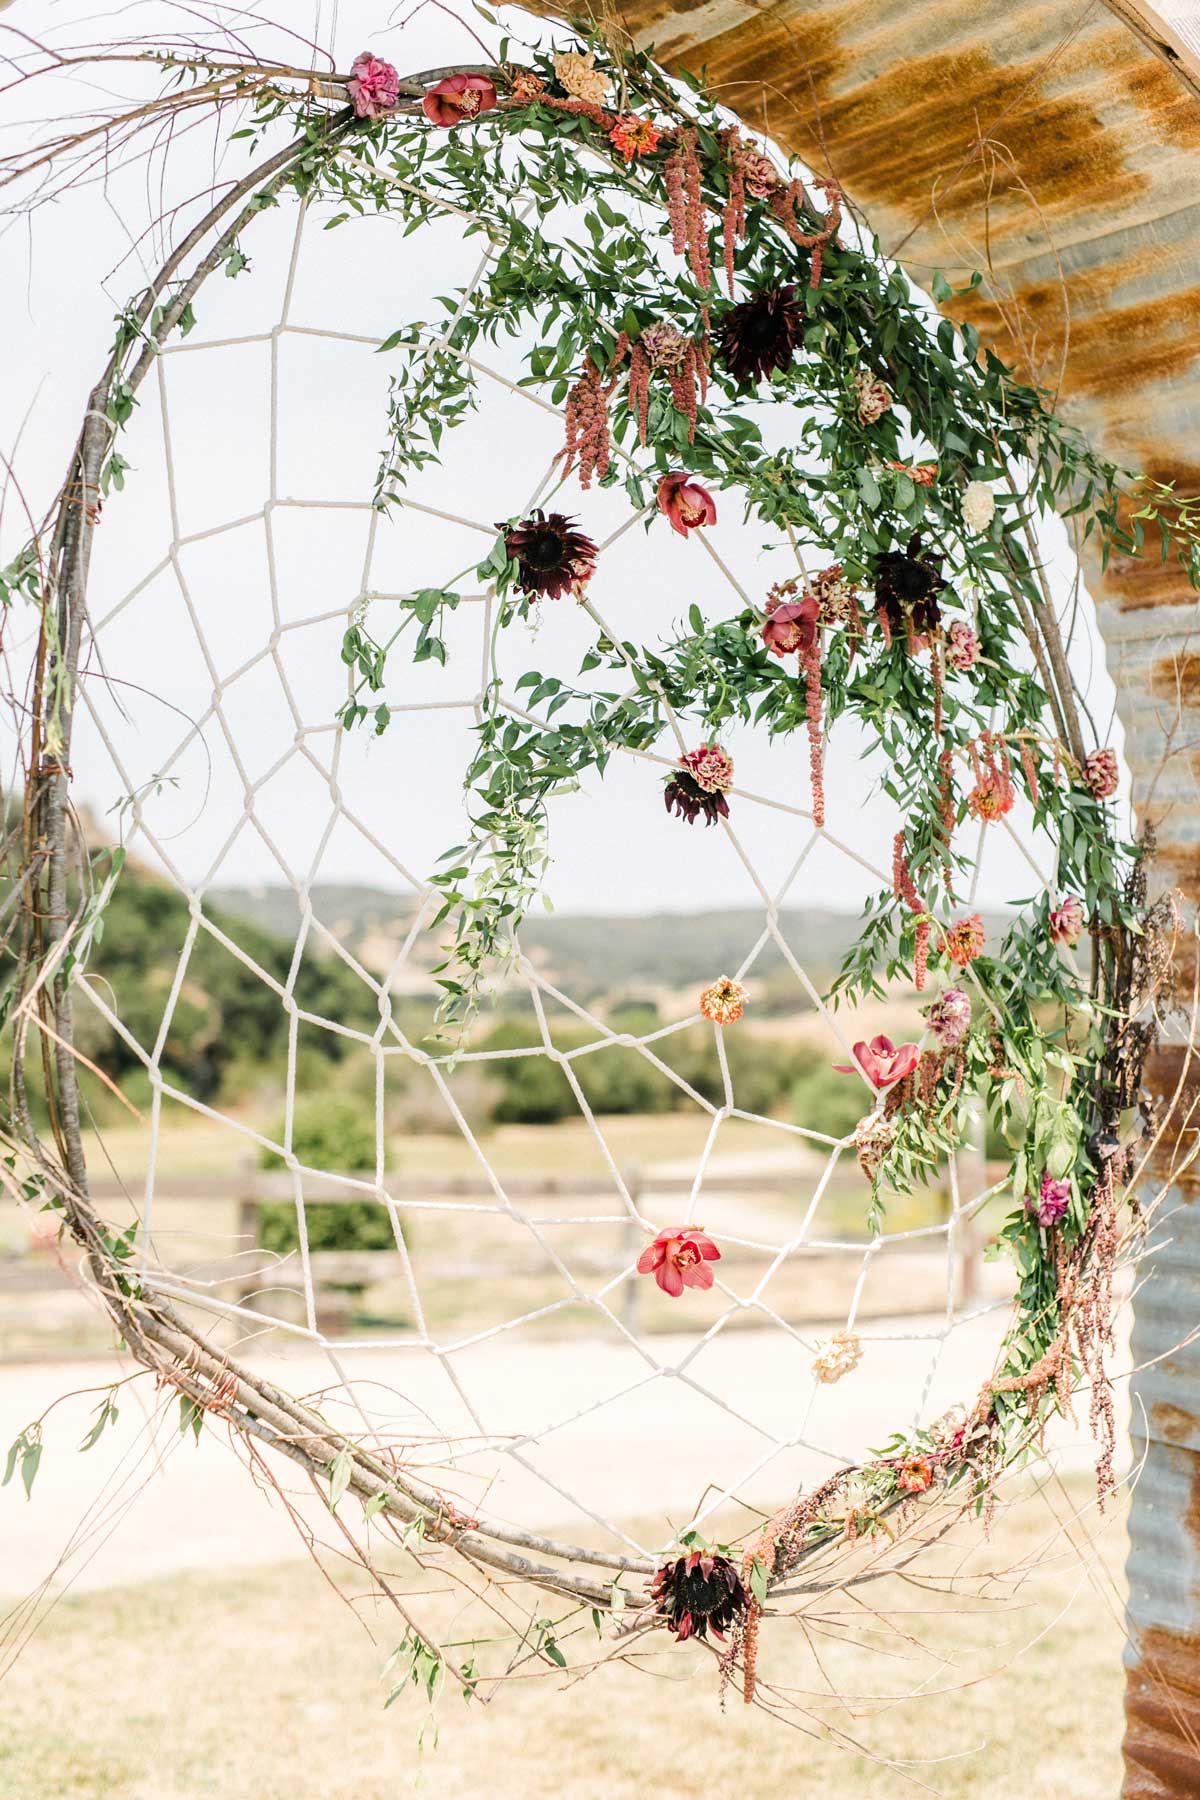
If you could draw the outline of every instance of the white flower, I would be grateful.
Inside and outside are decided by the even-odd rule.
[[[830,1339],[817,1345],[817,1352],[812,1367],[816,1379],[824,1383],[834,1383],[855,1369],[861,1359],[862,1351],[861,1341],[855,1333],[847,1331],[839,1331]]]
[[[962,509],[964,521],[968,528],[975,532],[983,532],[988,528],[995,514],[995,497],[991,488],[983,481],[973,480],[967,484],[962,497]]]

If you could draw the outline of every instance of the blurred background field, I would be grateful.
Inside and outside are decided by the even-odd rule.
[[[153,1097],[149,1075],[128,1041],[159,1046],[163,1081],[196,1104],[163,1097],[154,1154],[153,1242],[162,1264],[219,1295],[294,1320],[300,1313],[295,1191],[284,1167],[285,1099],[291,1066],[296,1098],[290,1147],[307,1168],[355,1173],[396,1193],[427,1330],[468,1334],[504,1318],[537,1312],[543,1332],[574,1326],[551,1265],[525,1230],[492,1209],[486,1175],[564,1188],[521,1203],[562,1253],[602,1278],[638,1253],[613,1176],[615,1169],[658,1223],[671,1223],[698,1168],[705,1166],[705,1226],[776,1245],[792,1237],[826,1171],[830,1142],[851,1132],[867,1100],[861,1082],[832,1068],[846,1054],[773,943],[755,961],[746,1016],[722,1041],[739,1117],[725,1118],[711,1146],[712,1110],[727,1099],[715,1035],[695,1012],[700,985],[744,960],[761,929],[761,915],[733,910],[653,917],[543,917],[525,932],[525,951],[562,1000],[547,999],[549,1040],[569,1061],[592,1116],[586,1119],[565,1069],[549,1056],[525,986],[515,981],[478,1020],[466,1057],[445,1075],[456,1116],[427,1069],[403,1048],[445,1055],[436,1034],[435,933],[397,968],[413,917],[405,898],[369,888],[314,888],[314,926],[302,940],[295,896],[286,888],[214,890],[204,913],[306,1011],[368,1033],[378,1024],[380,1000],[347,957],[371,973],[403,1039],[386,1038],[383,1071],[362,1041],[299,1017],[289,1063],[288,1014],[273,991],[206,930],[197,935],[167,1030],[161,1023],[190,924],[186,901],[149,868],[128,861],[110,897],[85,980],[121,1020],[120,1030],[82,1001],[77,1008],[79,1046],[108,1080],[84,1073],[92,1175],[113,1225],[131,1227],[144,1211]],[[308,1176],[302,1186],[309,1244],[334,1274],[320,1286],[321,1327],[366,1334],[411,1330],[419,1323],[388,1213],[375,1195],[333,1208]],[[103,1348],[102,1328],[61,1273],[54,1241],[11,1212],[0,1221],[0,1355],[21,1356]],[[790,1320],[844,1319],[861,1257],[817,1252],[787,1262],[772,1278],[770,1306]],[[944,1304],[944,1242],[913,1242],[898,1281],[893,1261],[862,1297],[867,1316]],[[850,1150],[829,1173],[808,1235],[815,1244],[865,1244],[868,1190]],[[780,930],[824,988],[858,926],[852,914],[802,907],[780,915]],[[918,995],[899,988],[855,1009],[844,1037],[920,1034]],[[1010,1202],[997,1195],[962,1240],[960,1281],[1001,1293],[1004,1274],[981,1268],[980,1251]],[[888,1232],[928,1231],[948,1216],[945,1183],[891,1201]],[[659,1316],[626,1285],[641,1328],[655,1330]],[[105,835],[89,823],[93,852],[104,852]],[[493,1283],[464,1279],[490,1268]],[[648,1038],[653,1061],[633,1045]]]

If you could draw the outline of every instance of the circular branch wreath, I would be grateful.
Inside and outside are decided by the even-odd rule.
[[[291,140],[223,194],[121,316],[112,355],[92,392],[52,527],[2,574],[4,600],[28,599],[40,612],[22,841],[12,1089],[15,1174],[85,1248],[95,1286],[131,1352],[201,1410],[288,1458],[413,1548],[560,1594],[624,1643],[662,1625],[680,1637],[728,1634],[720,1664],[754,1698],[759,1614],[782,1609],[800,1568],[806,1593],[846,1580],[845,1549],[875,1531],[901,1532],[936,1497],[977,1507],[1083,1382],[1098,1436],[1101,1493],[1112,1483],[1113,1409],[1105,1371],[1115,1260],[1138,1226],[1125,1216],[1151,1004],[1169,970],[1170,906],[1145,906],[1145,850],[1116,835],[1114,751],[1098,742],[1075,688],[1032,535],[1039,512],[1070,511],[1082,532],[1136,553],[1145,517],[1166,531],[1166,496],[1101,460],[962,325],[935,320],[859,230],[833,180],[805,187],[693,83],[671,84],[651,60],[593,40],[561,53],[406,77],[366,54],[346,79],[166,55],[170,107],[248,102],[251,147],[287,121]],[[526,672],[522,714],[504,708],[494,666],[467,780],[472,834],[434,878],[450,940],[442,975],[446,1035],[459,1042],[545,871],[545,802],[623,749],[643,749],[684,715],[702,721],[665,785],[670,828],[725,818],[738,799],[721,732],[734,719],[809,740],[813,824],[823,826],[822,745],[837,720],[850,713],[881,752],[899,816],[892,887],[875,896],[831,994],[852,1003],[901,974],[932,995],[921,1045],[857,1044],[854,1055],[874,1099],[853,1140],[872,1185],[872,1220],[961,1141],[968,1095],[979,1092],[1013,1148],[1008,1179],[1016,1205],[1001,1235],[1020,1272],[1015,1315],[997,1371],[971,1406],[789,1501],[747,1544],[686,1543],[662,1566],[463,1517],[388,1455],[365,1447],[218,1349],[130,1271],[130,1239],[107,1228],[89,1200],[73,1051],[71,979],[88,912],[87,870],[70,868],[68,769],[90,550],[103,499],[126,471],[116,443],[161,345],[192,325],[194,300],[212,272],[244,266],[241,237],[287,191],[337,205],[334,224],[374,210],[399,213],[411,230],[452,209],[488,251],[484,275],[438,328],[401,326],[382,348],[393,360],[388,440],[375,496],[383,509],[475,402],[471,352],[480,341],[528,331],[527,383],[566,411],[560,480],[573,497],[504,524],[477,575],[498,598],[496,636],[544,602],[580,605],[597,627],[581,671],[611,686],[573,686],[564,673]],[[684,634],[648,644],[618,641],[588,596],[598,552],[587,532],[587,489],[621,482],[657,539],[658,556],[735,504],[796,552],[796,576],[732,618],[691,613]],[[1056,891],[1030,901],[993,945],[961,900],[960,826],[1000,822],[1022,792],[1057,848]],[[388,642],[352,624],[342,654],[356,675],[342,727],[387,730],[382,671],[402,638],[416,661],[446,658],[440,623],[459,600],[453,580],[413,596]],[[711,1280],[712,1241],[680,1227],[649,1244],[638,1266],[676,1296]],[[473,1688],[482,1677],[405,1613],[410,1674]],[[34,1128],[24,1068],[42,1057],[54,1145]],[[718,1027],[735,1025],[744,995],[724,978],[701,1001]],[[769,448],[745,403],[771,401],[785,422],[785,448]],[[1175,503],[1170,518],[1179,555],[1197,571],[1195,520]],[[522,1645],[531,1660],[561,1665],[562,1623]],[[543,222],[566,201],[582,221],[567,241],[543,234]],[[830,1380],[854,1364],[850,1339],[830,1351]],[[629,221],[633,204],[661,219],[657,234]]]

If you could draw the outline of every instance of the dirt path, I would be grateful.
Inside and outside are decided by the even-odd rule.
[[[734,1485],[740,1498],[770,1508],[785,1494],[911,1422],[927,1381],[926,1419],[976,1391],[991,1365],[1005,1318],[1002,1308],[959,1327],[933,1368],[937,1319],[905,1319],[903,1340],[868,1345],[860,1369],[835,1387],[819,1389],[807,1418],[808,1361],[782,1332],[725,1333],[686,1363],[693,1338],[651,1339],[657,1364],[682,1373],[658,1375],[626,1347],[607,1341],[492,1340],[454,1358],[459,1391],[438,1362],[420,1351],[354,1349],[340,1360],[350,1391],[377,1425],[409,1445],[409,1458],[436,1464],[446,1445],[432,1441],[430,1419],[456,1438],[456,1464],[432,1477],[467,1508],[594,1540],[597,1519],[657,1521],[656,1545],[685,1523],[710,1481]],[[77,1452],[100,1396],[93,1392],[63,1401],[46,1420],[46,1445],[31,1502],[16,1479],[0,1492],[0,1592],[19,1596],[47,1577],[91,1588],[142,1580],[184,1569],[223,1569],[274,1562],[304,1552],[281,1504],[251,1477],[222,1426],[207,1421],[199,1442],[178,1431],[178,1406],[143,1377],[121,1389],[119,1419],[86,1454]],[[130,1372],[114,1355],[110,1366],[101,1361],[0,1368],[0,1451],[51,1403],[77,1388],[93,1389]],[[254,1359],[295,1391],[318,1392],[339,1380],[328,1359],[307,1352]],[[511,1432],[514,1455],[472,1452],[476,1429],[467,1401],[496,1437]],[[323,1508],[294,1471],[282,1477],[300,1512],[319,1520]],[[1081,1433],[1062,1429],[1058,1442],[1069,1462],[1089,1460]],[[327,1398],[330,1414],[361,1430],[346,1392]],[[769,1434],[805,1439],[768,1460]],[[574,1415],[536,1443],[516,1437]]]

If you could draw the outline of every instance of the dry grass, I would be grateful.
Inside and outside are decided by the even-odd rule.
[[[916,1586],[905,1600],[912,1626],[957,1659],[950,1669],[854,1651],[844,1654],[839,1686],[874,1693],[927,1678],[931,1695],[857,1720],[824,1702],[825,1713],[878,1751],[909,1762],[909,1775],[780,1726],[732,1701],[721,1716],[709,1659],[669,1647],[649,1675],[614,1667],[564,1691],[561,1678],[513,1684],[486,1708],[446,1694],[437,1711],[437,1747],[423,1706],[411,1692],[385,1713],[379,1667],[398,1634],[389,1617],[361,1608],[380,1640],[374,1644],[306,1563],[214,1579],[194,1576],[63,1600],[7,1679],[0,1723],[0,1792],[42,1800],[388,1800],[413,1792],[441,1800],[485,1794],[499,1800],[642,1800],[650,1795],[835,1796],[864,1800],[933,1791],[954,1800],[1107,1800],[1119,1786],[1122,1636],[1114,1578],[1124,1551],[1119,1519],[1107,1527],[1085,1563],[1054,1530],[1048,1500],[1066,1517],[1068,1500],[1054,1489],[1005,1515],[985,1556],[991,1566],[1048,1555],[1014,1601],[989,1616],[944,1611]],[[819,1690],[820,1676],[795,1625],[780,1621],[763,1636],[763,1671],[773,1680]]]

